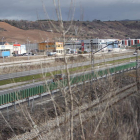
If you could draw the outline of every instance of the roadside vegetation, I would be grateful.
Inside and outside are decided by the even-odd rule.
[[[99,57],[104,59],[104,62],[98,64],[94,64],[94,60],[95,56],[91,53],[91,55],[88,60],[92,63],[89,65],[72,68],[68,68],[68,64],[73,64],[76,60],[72,57],[71,59],[66,57],[65,53],[62,59],[53,64],[65,65],[65,68],[61,71],[56,68],[54,72],[40,74],[0,81],[0,84],[13,83],[25,81],[32,81],[33,77],[35,81],[40,80],[45,83],[47,94],[46,96],[38,95],[38,99],[29,97],[25,99],[28,102],[12,102],[13,106],[11,107],[6,106],[5,110],[0,110],[0,139],[5,140],[21,140],[25,139],[36,140],[92,140],[92,139],[97,140],[139,140],[140,136],[140,114],[139,79],[139,69],[133,70],[129,72],[123,72],[112,76],[108,74],[104,77],[100,78],[96,74],[94,79],[90,77],[86,82],[78,79],[74,79],[80,81],[71,86],[71,81],[70,74],[81,72],[83,74],[88,71],[93,73],[96,68],[98,69],[103,66],[108,67],[108,64],[114,65],[115,64],[120,64],[124,62],[130,62],[130,60],[135,60],[135,57],[105,62],[105,58],[109,58],[102,53]],[[53,0],[58,20],[57,26],[50,20],[48,21],[53,29],[59,33],[65,45],[66,35],[73,31],[77,37],[80,37],[81,31],[81,27],[88,26],[85,23],[79,26],[74,21],[75,4],[73,0],[70,3],[70,21],[68,25],[63,24],[63,23],[60,5],[60,0],[57,1]],[[60,82],[59,78],[55,83],[58,87],[57,91],[52,91],[49,87],[47,80],[60,72],[61,73],[66,75],[66,82]],[[21,67],[17,68],[22,71],[40,68],[43,70],[49,64],[45,63],[40,64],[32,67],[33,66]],[[43,8],[46,16],[48,16],[45,6],[42,1]],[[100,26],[103,24],[99,21],[96,21]],[[8,73],[12,72],[12,69],[7,69]],[[81,59],[84,63],[87,59]],[[83,13],[81,13],[81,17],[83,17]],[[80,11],[83,11],[82,7]],[[47,20],[50,17],[46,17]],[[76,30],[72,29],[75,27]]]
[[[25,81],[29,83],[32,83],[34,78],[35,82],[44,80],[42,78],[42,74],[37,74],[35,75],[31,75],[22,77],[14,78],[14,82],[13,79],[2,80],[0,81],[0,85],[2,85],[9,84],[15,82],[15,83],[20,82],[25,82]],[[94,68],[95,70],[101,68],[108,68],[111,64],[111,66],[118,64],[121,64],[126,62],[130,62],[130,60],[133,61],[135,60],[135,57],[129,57],[131,58],[127,58],[116,60],[99,63],[94,64]],[[1,72],[2,75],[2,73],[4,74],[10,72],[10,73],[24,71],[31,70],[39,68],[41,68],[39,64],[32,67],[33,66],[23,66],[19,67],[16,69],[15,67],[11,68],[4,68],[3,71],[5,72]],[[82,66],[78,66],[74,68],[69,68],[69,72],[72,74],[80,72],[90,71],[91,69],[91,65],[86,65]],[[61,70],[56,70],[56,71],[44,73],[44,74],[46,78],[46,80],[53,79],[52,75],[61,74],[62,72]],[[48,63],[42,63],[41,66],[43,66],[42,68],[48,67]],[[69,60],[75,63],[75,59],[74,62],[73,59],[69,59]],[[65,73],[66,75],[66,70],[63,70],[64,75]],[[64,63],[60,63],[59,65],[61,65]],[[53,66],[55,65],[53,62]],[[58,61],[57,63],[58,65]],[[110,65],[108,65],[109,63]],[[51,64],[50,65],[51,67]]]

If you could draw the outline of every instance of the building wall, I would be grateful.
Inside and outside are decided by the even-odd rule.
[[[46,42],[44,43],[39,43],[38,45],[38,49],[41,51],[46,51],[44,50],[51,51],[55,51],[55,43],[53,42],[47,42],[49,43]]]
[[[122,46],[132,46],[140,43],[140,39],[126,39],[122,40]]]
[[[106,46],[107,42],[111,42],[110,43],[115,41],[119,39],[100,39],[96,38],[94,39],[82,40],[80,40],[76,42],[67,42],[65,45],[65,50],[66,48],[77,49],[81,49],[81,48],[83,44],[81,43],[84,43],[84,51],[90,52],[91,50],[91,40],[92,40],[93,44],[93,50],[95,50],[93,51],[98,50]],[[115,49],[116,48],[119,46],[115,45]],[[103,49],[106,50],[107,50],[107,48]],[[110,48],[112,47],[114,46],[110,46]]]
[[[58,53],[63,53],[64,51],[64,49],[63,42],[47,42],[49,43],[45,42],[44,43],[40,43],[38,44],[38,48],[40,51],[44,51],[51,52],[56,51]]]
[[[13,45],[0,45],[0,56],[2,57],[4,55],[8,56],[12,56],[13,50]],[[9,52],[9,53],[8,54],[8,52]]]
[[[63,42],[56,42],[55,45],[56,52],[59,53],[63,54],[64,53],[64,49]]]
[[[63,42],[57,42],[55,43],[56,49],[57,50],[64,50]]]
[[[28,52],[28,53],[32,51],[30,50],[37,50],[38,48],[38,43],[34,43],[32,44],[25,44],[26,48],[26,52]]]
[[[25,45],[21,45],[21,54],[26,53],[26,46]]]
[[[21,54],[21,45],[19,44],[13,44],[13,52],[16,54]]]

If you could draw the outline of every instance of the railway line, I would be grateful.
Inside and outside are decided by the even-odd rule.
[[[21,90],[8,93],[2,94],[0,96],[0,109],[7,107],[6,103],[7,104],[9,104],[8,106],[14,105],[13,104],[13,103],[15,104],[21,102],[27,101],[28,98],[28,102],[29,101],[35,98],[46,95],[48,91],[48,87],[51,92],[55,91],[56,93],[57,91],[59,88],[59,87],[58,83],[52,83],[47,86],[48,85],[42,85],[34,87]],[[102,78],[102,77],[107,75],[109,74],[111,75],[134,69],[135,69],[136,63],[134,62],[132,63],[120,66],[113,68],[102,70],[97,71],[95,75],[95,73],[88,73],[84,75],[80,75],[75,77],[71,79],[71,85],[73,86],[75,84],[82,83],[83,81],[87,82],[91,80],[91,79],[95,79],[97,76]],[[65,87],[67,87],[67,80],[62,80],[62,82],[59,82]]]
[[[113,91],[107,94],[101,98],[97,99],[90,103],[84,103],[81,107],[80,105],[81,119],[83,124],[98,116],[100,116],[102,120],[102,118],[108,109],[109,109],[116,104],[129,97],[137,93],[137,88],[136,83],[129,85],[117,91]],[[57,132],[59,127],[60,129],[64,126],[68,128],[69,128],[70,118],[70,113],[71,113],[70,111],[66,113],[68,115],[66,116],[65,117],[65,113],[57,118],[56,118],[52,120],[48,120],[45,125],[36,128],[31,131],[30,133],[28,132],[24,134],[10,139],[10,140],[14,140],[19,139],[17,140],[31,139],[41,137],[43,138],[48,137],[51,139],[52,133],[53,130],[54,132],[53,137],[57,134],[57,139],[59,136]],[[73,116],[74,128],[80,127],[81,123],[79,119],[79,107],[78,107],[73,110]],[[58,120],[59,118],[59,125],[56,124],[56,119]],[[69,132],[69,129],[68,130]]]
[[[52,72],[57,70],[61,70],[65,69],[65,65],[62,65],[58,66],[45,68],[41,68],[30,70],[29,70],[18,72],[4,74],[0,74],[0,80],[12,79],[13,78],[22,77],[26,76],[39,74],[48,72]],[[119,60],[127,58],[130,59],[128,58],[132,58],[135,56],[131,55],[126,55],[128,56],[123,56],[111,58],[108,58],[104,60],[104,59],[95,60],[94,64],[96,64],[101,63],[106,61],[107,62],[112,61]],[[82,62],[76,63],[68,64],[68,68],[72,68],[84,66],[92,64],[91,63],[91,61],[84,61],[86,62]],[[20,62],[20,66],[23,66],[22,62],[21,64]],[[42,63],[37,63],[40,64]],[[13,64],[12,66],[14,66]]]

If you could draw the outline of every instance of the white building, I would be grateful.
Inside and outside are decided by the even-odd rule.
[[[65,46],[65,50],[67,48],[76,49],[83,50],[80,48],[84,47],[84,51],[90,52],[91,50],[91,40],[92,40],[93,50],[96,51],[94,50],[99,50],[104,47],[108,45],[109,43],[111,44],[112,42],[119,41],[118,39],[99,39],[97,38],[95,39],[81,40],[72,41],[66,42]],[[112,45],[110,45],[102,50],[106,51],[105,50],[109,51],[108,50],[110,49],[117,48],[119,48],[120,45],[116,44]]]
[[[0,57],[12,56],[13,50],[13,45],[0,45]]]
[[[13,44],[13,53],[17,54],[21,54],[26,53],[26,46],[25,45],[17,44]]]

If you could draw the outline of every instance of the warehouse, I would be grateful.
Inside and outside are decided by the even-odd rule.
[[[13,45],[11,45],[8,43],[4,42],[0,42],[0,57],[5,57],[12,56],[13,50]]]
[[[140,43],[140,39],[125,39],[123,40],[122,41],[122,45],[125,46],[132,46]]]
[[[65,53],[64,52],[63,42],[41,42],[43,43],[39,43],[38,46],[39,51],[45,52],[43,51],[50,52],[56,52],[61,54]]]
[[[13,53],[16,54],[21,54],[26,53],[26,46],[25,45],[17,44],[13,44]]]
[[[106,46],[107,46],[108,43],[111,43],[116,41],[120,42],[119,41],[118,39],[102,39],[96,38],[94,39],[82,40],[76,41],[72,41],[66,42],[65,47],[66,48],[76,49],[85,51],[90,52],[91,50],[91,40],[92,40],[93,50],[95,50],[93,51],[98,50]],[[120,44],[113,44],[115,45],[110,45],[106,48],[103,50],[107,50],[113,48],[119,48]]]

